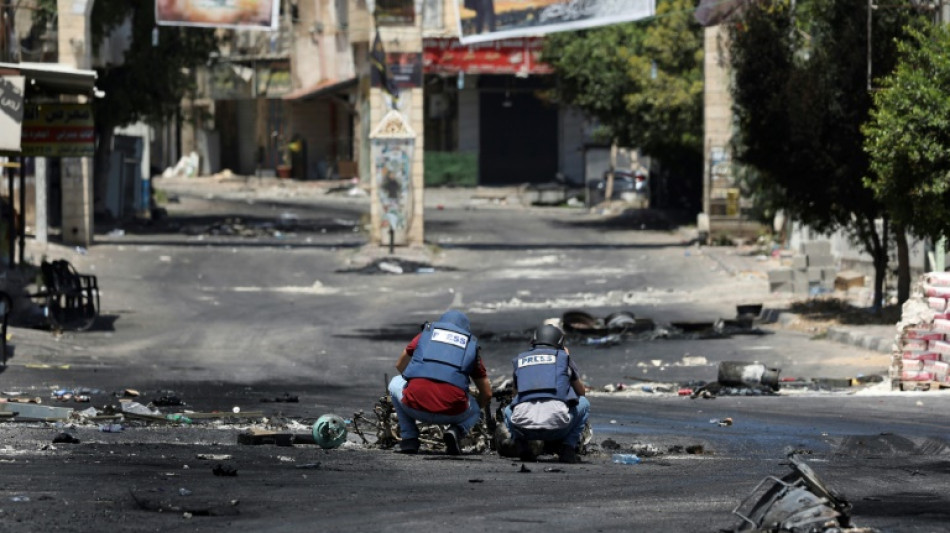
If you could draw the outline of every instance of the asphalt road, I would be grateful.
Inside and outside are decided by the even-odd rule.
[[[102,290],[102,316],[92,331],[55,334],[37,329],[13,328],[14,356],[0,378],[3,390],[44,397],[46,405],[88,406],[50,402],[51,389],[89,387],[96,407],[118,403],[112,393],[133,387],[147,399],[174,392],[196,411],[262,411],[275,428],[304,428],[322,414],[370,414],[400,351],[421,324],[453,306],[470,315],[492,378],[503,376],[539,321],[576,309],[601,318],[619,310],[652,320],[671,334],[647,334],[615,344],[594,344],[596,336],[573,336],[570,347],[592,391],[593,447],[580,465],[560,465],[550,455],[529,466],[488,453],[452,458],[433,452],[410,458],[362,445],[354,433],[344,449],[237,445],[237,435],[251,423],[132,426],[120,433],[102,433],[94,424],[59,427],[53,423],[0,423],[0,531],[141,531],[242,529],[249,531],[422,531],[448,527],[487,531],[716,531],[738,523],[731,511],[764,477],[785,475],[787,453],[800,452],[823,480],[849,497],[854,524],[889,531],[944,531],[950,522],[947,393],[892,393],[888,384],[819,391],[784,390],[777,395],[692,399],[642,388],[716,380],[719,361],[758,361],[780,369],[783,377],[845,378],[886,374],[889,357],[768,325],[743,334],[711,338],[675,334],[669,323],[708,323],[735,316],[735,305],[753,303],[780,308],[789,302],[769,293],[763,277],[726,273],[661,213],[638,211],[614,217],[561,208],[527,208],[471,203],[456,195],[434,193],[427,202],[426,249],[388,251],[365,247],[366,198],[316,194],[276,194],[204,183],[167,185],[173,199],[167,221],[105,234],[84,254],[56,246],[43,252],[69,258],[82,271],[97,273]],[[628,452],[649,444],[661,452],[634,466],[610,463],[611,443]],[[198,454],[226,454],[238,476],[218,477]],[[77,444],[49,444],[64,429],[81,441]],[[379,271],[379,260],[404,267],[402,275]],[[299,403],[261,403],[285,394],[299,396]],[[605,385],[625,385],[621,393],[601,392]],[[732,426],[713,423],[728,417]]]

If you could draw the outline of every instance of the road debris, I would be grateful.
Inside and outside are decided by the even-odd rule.
[[[628,454],[618,453],[612,455],[611,459],[613,463],[618,464],[640,464],[643,460],[635,454]]]
[[[237,476],[237,468],[229,465],[218,463],[211,469],[211,473],[217,476],[226,477],[233,477]]]
[[[63,443],[70,444],[79,444],[81,440],[68,433],[62,432],[57,435],[53,438],[52,443],[57,444]]]
[[[216,461],[225,461],[229,460],[233,457],[228,454],[196,454],[196,458],[201,460]]]
[[[347,434],[346,423],[341,417],[331,414],[320,416],[313,426],[312,434],[317,445],[324,449],[330,449],[339,447],[346,439]]]
[[[742,520],[732,531],[736,532],[753,531],[767,533],[789,531],[837,533],[867,531],[852,525],[850,514],[852,506],[841,494],[826,487],[807,464],[795,455],[790,455],[789,467],[793,470],[780,479],[773,476],[766,477],[753,490],[751,494],[734,508],[732,512]],[[756,502],[750,505],[754,497]]]
[[[71,408],[46,406],[31,403],[0,403],[0,412],[16,413],[15,419],[22,421],[48,421],[67,420],[73,411]]]
[[[299,403],[299,397],[295,395],[292,396],[288,393],[284,393],[283,395],[278,397],[272,398],[261,398],[260,401],[262,403]]]

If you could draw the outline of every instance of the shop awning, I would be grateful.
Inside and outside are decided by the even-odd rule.
[[[340,80],[332,79],[319,82],[310,86],[295,90],[283,96],[283,100],[300,101],[304,101],[338,93],[357,86],[357,78],[348,78],[350,79]]]
[[[48,90],[68,94],[90,94],[94,92],[97,75],[96,71],[78,69],[55,63],[34,63],[30,62],[14,63],[0,62],[0,72],[17,73],[29,79],[28,83],[35,83]]]

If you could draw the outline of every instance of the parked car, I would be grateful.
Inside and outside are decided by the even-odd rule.
[[[649,207],[650,192],[649,179],[645,173],[637,171],[616,170],[614,174],[613,190],[611,196],[611,200],[619,200],[633,204],[640,208],[645,208]],[[592,205],[605,200],[606,186],[610,170],[604,172],[603,178],[589,181],[588,186],[589,199]]]

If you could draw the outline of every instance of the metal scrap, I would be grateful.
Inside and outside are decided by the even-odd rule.
[[[753,490],[751,494],[734,508],[732,512],[742,520],[732,531],[736,532],[753,531],[765,533],[820,533],[870,531],[856,528],[851,523],[851,503],[836,491],[826,487],[806,463],[795,455],[790,455],[788,464],[793,471],[780,478],[769,476],[762,480]],[[756,495],[760,495],[753,505],[748,504]],[[771,481],[771,486],[762,490]]]

